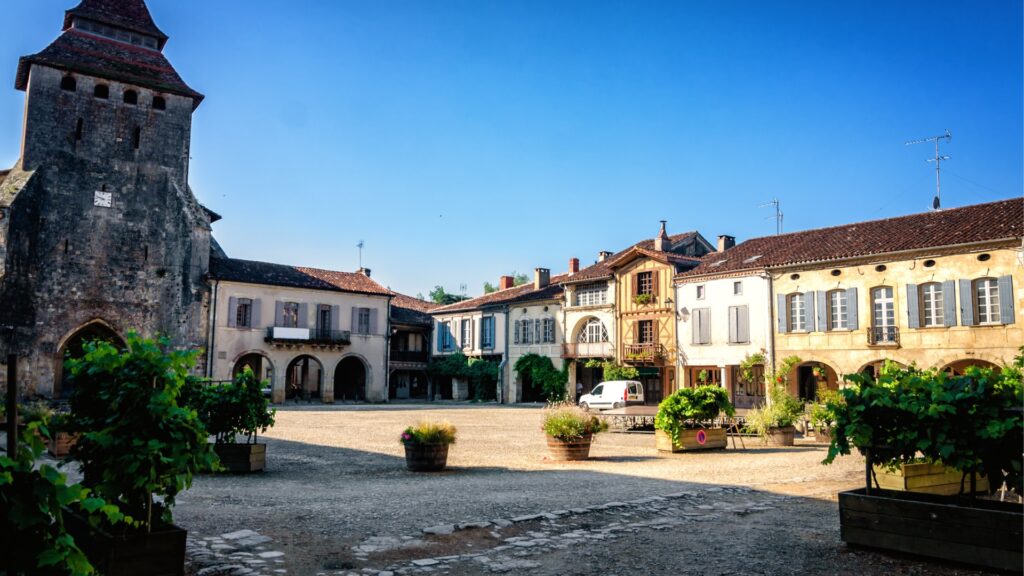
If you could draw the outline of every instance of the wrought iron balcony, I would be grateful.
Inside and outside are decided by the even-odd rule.
[[[350,331],[331,330],[315,328],[297,328],[268,326],[266,341],[277,343],[304,343],[320,345],[347,345],[351,343]]]
[[[650,362],[664,356],[663,345],[655,343],[637,343],[633,344],[624,344],[624,360],[628,362]]]
[[[899,332],[897,327],[893,326],[884,326],[880,327],[869,327],[867,331],[868,345],[885,346],[894,346],[899,345]]]
[[[614,356],[614,351],[613,344],[609,342],[588,342],[584,343],[567,343],[563,344],[563,358],[610,358]]]

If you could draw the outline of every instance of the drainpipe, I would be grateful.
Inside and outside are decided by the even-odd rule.
[[[390,351],[391,329],[391,302],[394,296],[389,294],[387,302],[387,319],[384,337],[384,402],[389,404],[390,398],[390,378],[391,374],[390,367]]]
[[[505,318],[505,333],[503,359],[499,366],[500,370],[500,383],[498,389],[498,400],[499,404],[504,403],[504,388],[507,383],[505,368],[507,367],[509,355],[509,307],[507,304],[502,308]]]
[[[769,319],[768,326],[769,338],[768,359],[770,368],[774,371],[775,361],[775,326],[777,321],[776,316],[776,311],[774,307],[775,300],[773,279],[771,274],[766,271],[761,277],[767,281],[768,285],[768,299]],[[766,370],[769,368],[766,365]]]
[[[214,377],[213,370],[216,352],[215,347],[215,331],[216,314],[219,280],[214,280],[212,300],[209,316],[208,329],[208,338],[209,348],[207,362],[207,370],[206,377],[211,379]]]

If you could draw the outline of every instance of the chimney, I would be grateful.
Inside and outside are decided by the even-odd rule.
[[[550,270],[545,268],[535,268],[535,275],[534,286],[536,290],[544,288],[548,286],[550,279]]]
[[[735,246],[735,237],[727,235],[718,235],[717,252],[722,252],[726,250]]]
[[[500,277],[499,282],[499,290],[505,290],[514,287],[514,276],[505,275]]]
[[[371,269],[367,268],[361,268],[363,267],[359,268],[357,272],[366,276],[367,277],[371,277]]]
[[[570,275],[575,274],[579,272],[579,265],[580,263],[578,258],[574,257],[569,260],[569,266],[568,271]]]
[[[660,220],[661,226],[659,234],[654,240],[654,247],[655,251],[663,252],[668,250],[669,239],[666,230],[666,220]]]
[[[598,254],[598,262],[602,262],[612,255],[612,252],[608,251],[600,251]]]

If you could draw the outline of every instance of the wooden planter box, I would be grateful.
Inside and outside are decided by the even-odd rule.
[[[688,429],[680,432],[678,444],[673,444],[671,437],[668,433],[662,430],[655,430],[656,447],[658,451],[675,453],[680,452],[714,449],[724,449],[727,445],[727,437],[725,428],[703,428],[699,429]]]
[[[848,544],[919,555],[949,561],[959,562],[1018,573],[1024,565],[1021,546],[1024,541],[1024,508],[1019,504],[985,500],[952,499],[936,495],[880,490],[873,490],[867,496],[864,489],[839,493],[839,504],[842,540]]]
[[[796,429],[792,426],[777,428],[771,428],[768,433],[763,439],[764,443],[770,446],[794,446]]]
[[[548,448],[551,456],[553,460],[562,461],[577,461],[589,459],[589,453],[592,442],[592,436],[588,435],[578,440],[572,441],[564,441],[550,436],[546,436]]]
[[[409,442],[404,443],[407,469],[411,471],[420,472],[429,472],[442,471],[446,466],[449,444],[424,444]]]
[[[219,456],[222,466],[230,473],[250,473],[264,471],[266,459],[266,444],[262,443],[250,444],[222,443],[213,445],[215,453]]]
[[[960,491],[962,472],[937,463],[913,463],[903,465],[898,469],[890,471],[883,467],[874,466],[874,474],[880,488],[888,490],[924,493],[943,495],[958,495]],[[987,493],[989,488],[987,477],[979,476],[976,480],[976,491]],[[964,493],[970,493],[970,477],[964,479]]]
[[[832,428],[817,428],[814,434],[816,442],[821,443],[827,444],[831,444],[832,438]]]
[[[71,449],[76,443],[78,438],[77,434],[73,435],[66,432],[55,432],[53,440],[46,440],[47,451],[56,458],[63,458],[69,455]]]
[[[175,526],[166,527],[147,534],[112,535],[90,526],[87,520],[65,509],[64,518],[66,529],[97,571],[106,576],[183,576],[187,532]]]

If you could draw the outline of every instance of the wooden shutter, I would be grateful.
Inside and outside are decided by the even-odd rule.
[[[788,326],[787,304],[786,295],[780,294],[777,297],[777,305],[778,333],[786,333],[789,331]]]
[[[435,348],[437,352],[442,352],[443,332],[444,327],[441,321],[436,322],[435,335]]]
[[[1012,324],[1015,322],[1014,299],[1015,298],[1012,285],[1012,278],[1009,274],[998,278],[997,282],[999,294],[1000,320],[1002,324]]]
[[[261,319],[261,300],[255,297],[251,302],[250,322],[251,328],[259,329],[262,328]]]
[[[815,292],[811,291],[803,293],[806,326],[807,332],[813,332],[816,330],[815,305],[815,300],[814,296]]]
[[[283,326],[284,306],[284,302],[280,301],[275,301],[275,317],[274,326],[281,327]]]
[[[300,303],[298,309],[298,317],[297,328],[308,328],[308,303]]]
[[[693,309],[691,316],[691,342],[696,345],[700,343],[700,315],[701,309]]]
[[[816,309],[817,327],[818,331],[826,332],[828,329],[828,318],[827,295],[827,291],[816,291],[816,298],[817,305]]]
[[[960,295],[960,301],[961,323],[965,326],[972,326],[975,324],[974,315],[974,305],[972,290],[972,281],[968,279],[959,279]]]
[[[632,295],[635,296],[639,294],[639,273],[633,273],[630,278],[632,283]]]
[[[942,287],[944,311],[944,325],[948,327],[957,325],[955,286],[955,282],[951,280],[947,280],[942,283]]]
[[[847,325],[850,330],[857,330],[859,327],[858,304],[859,306],[857,287],[853,287],[846,290],[846,295],[848,318],[848,323]]]
[[[651,294],[656,298],[659,294],[659,282],[658,284],[659,271],[654,269],[651,273]]]
[[[227,327],[237,327],[238,298],[234,297],[229,297],[228,310]]]
[[[906,284],[906,294],[908,318],[908,327],[913,329],[920,328],[921,321],[920,314],[920,303],[918,287],[916,284]]]
[[[368,333],[375,335],[379,334],[377,324],[378,320],[378,316],[379,310],[375,308],[371,308],[369,311],[369,326]]]
[[[747,343],[750,341],[749,332],[749,315],[748,306],[740,306],[738,309],[738,334],[740,343]]]
[[[703,308],[701,311],[701,344],[709,344],[711,341],[710,308]]]
[[[359,320],[359,307],[351,307],[351,331],[354,335],[360,333],[358,320]]]
[[[738,337],[738,307],[733,306],[728,309],[729,316],[728,321],[728,337],[730,343],[736,343],[740,341]]]
[[[331,305],[331,324],[330,329],[333,331],[340,331],[340,306],[336,305]]]

